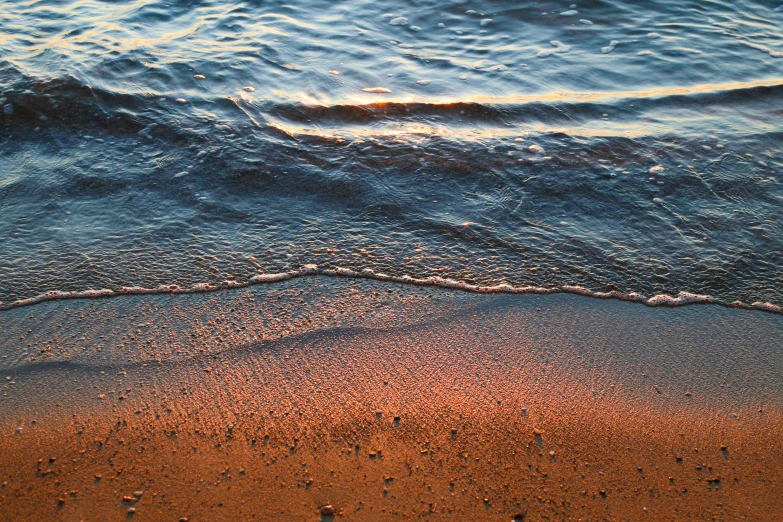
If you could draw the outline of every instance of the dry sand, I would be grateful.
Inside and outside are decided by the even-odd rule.
[[[783,520],[783,322],[780,316],[708,306],[665,309],[572,296],[482,296],[369,282],[313,279],[204,296],[154,296],[48,303],[0,314],[2,398],[0,414],[0,520],[474,520]],[[329,504],[335,517],[320,513]]]

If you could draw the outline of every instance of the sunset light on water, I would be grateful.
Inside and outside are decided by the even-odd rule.
[[[482,1],[367,2],[109,1],[5,0],[0,9],[0,520],[526,520],[783,520],[783,220],[783,4],[775,0],[724,2],[587,0],[582,3]]]

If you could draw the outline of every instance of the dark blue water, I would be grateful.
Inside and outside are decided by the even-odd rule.
[[[162,1],[4,1],[0,8],[0,299],[6,303],[52,291],[246,281],[258,273],[295,270],[307,263],[421,278],[435,275],[477,285],[608,288],[645,294],[692,292],[730,301],[783,303],[783,3],[776,1],[700,1],[464,2],[432,1],[386,2],[313,0],[305,2]]]

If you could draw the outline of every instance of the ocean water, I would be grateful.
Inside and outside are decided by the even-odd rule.
[[[103,294],[216,289],[315,273],[463,287],[472,290],[614,292],[653,304],[713,300],[781,310],[783,289],[783,2],[775,1],[586,1],[575,2],[429,1],[111,1],[4,0],[0,10],[0,307],[46,299],[102,290]],[[684,293],[679,302],[652,297]]]

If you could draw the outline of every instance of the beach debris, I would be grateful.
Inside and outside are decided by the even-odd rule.
[[[320,508],[320,512],[321,514],[326,516],[330,516],[335,514],[335,510],[333,506],[330,504],[326,504]]]

